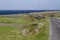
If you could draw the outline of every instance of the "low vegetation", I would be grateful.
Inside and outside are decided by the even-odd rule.
[[[38,15],[39,17],[40,16],[37,20],[35,17],[36,16],[38,16],[36,14],[32,15],[28,14],[21,14],[21,16],[20,14],[18,18],[16,17],[5,17],[7,16],[3,17],[5,16],[0,16],[0,23],[11,24],[24,24],[24,27],[23,28],[19,27],[15,27],[11,26],[13,27],[9,26],[3,26],[5,25],[1,26],[0,24],[0,40],[48,40],[49,34],[49,27],[48,18],[39,18],[42,16]],[[23,29],[28,29],[30,31],[26,34],[28,35],[23,36],[25,35],[22,35],[22,30],[25,30]],[[35,30],[38,26],[39,23],[43,23],[42,22],[46,24],[42,25],[42,27],[40,28],[38,28],[38,32],[35,32]]]

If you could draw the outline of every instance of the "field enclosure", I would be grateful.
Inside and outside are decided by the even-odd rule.
[[[0,16],[0,40],[48,40],[49,34],[48,36],[49,32],[49,27],[48,18],[41,17],[40,15],[33,14],[29,15],[31,14],[21,14],[17,15],[12,15],[14,16],[10,15],[4,15]],[[35,18],[35,16],[38,16],[38,18]]]

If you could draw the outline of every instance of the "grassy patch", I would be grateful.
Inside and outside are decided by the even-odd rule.
[[[22,32],[23,28],[7,27],[7,26],[0,26],[0,36],[1,38],[0,38],[0,40],[48,40],[48,35],[49,35],[49,24],[47,18],[44,18],[44,19],[40,19],[41,20],[35,21],[35,20],[33,20],[32,18],[26,18],[24,17],[24,18],[5,18],[5,17],[0,17],[0,23],[11,23],[11,24],[26,24],[27,26],[26,29],[30,29],[30,30],[33,30],[35,28],[35,25],[29,25],[35,23],[36,24],[40,23],[41,22],[45,23],[39,30],[39,32],[35,34],[31,35],[30,34],[27,34],[27,36],[23,36],[21,32]],[[13,32],[11,32],[12,30]],[[3,37],[1,37],[3,35]],[[9,33],[7,34],[7,33]],[[15,31],[14,30],[15,30]],[[6,35],[5,34],[6,34]],[[4,36],[5,35],[5,36]]]
[[[19,18],[6,18],[2,17],[1,19],[0,17],[0,23],[7,23],[18,24],[28,24],[32,22],[31,20],[27,20],[28,18],[27,19]]]
[[[17,29],[13,27],[1,26],[0,27],[0,36],[4,34],[9,32],[10,31]]]

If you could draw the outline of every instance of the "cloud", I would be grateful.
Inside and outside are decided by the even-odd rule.
[[[38,10],[43,9],[41,10],[48,9],[60,9],[60,0],[0,0],[0,9],[6,10],[10,9],[8,10],[24,10],[22,9],[26,10],[24,9],[30,10],[28,9],[34,10]]]

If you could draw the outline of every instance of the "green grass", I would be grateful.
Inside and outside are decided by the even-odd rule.
[[[26,19],[20,18],[9,18],[11,19],[7,18],[9,19],[2,17],[0,17],[0,23],[7,23],[18,24],[28,24],[32,22],[32,21]]]
[[[38,34],[35,36],[37,40],[48,40],[49,34],[49,26],[48,28],[49,24],[46,22],[45,21],[46,24],[41,27],[40,30],[39,34]]]
[[[49,36],[49,25],[48,20],[44,19],[46,20],[43,22],[47,23],[40,28],[38,33],[34,35],[30,36],[30,39],[25,39],[28,40],[48,40]],[[28,38],[29,38],[29,37],[28,36]]]
[[[13,27],[1,26],[0,27],[0,36],[4,34],[9,32],[10,31],[17,29]]]
[[[7,23],[20,24],[28,24],[28,25],[32,23],[37,23],[42,22],[46,23],[40,28],[38,33],[32,35],[28,34],[27,35],[27,36],[20,35],[23,33],[21,33],[23,29],[21,28],[10,27],[4,26],[0,26],[0,40],[48,40],[49,34],[49,26],[48,19],[47,18],[43,19],[41,19],[38,21],[33,21],[29,19],[27,19],[19,18],[21,19],[17,18],[12,18],[8,19],[3,17],[0,17],[0,22]],[[29,28],[33,29],[34,27],[33,26],[29,27],[31,26],[26,27],[28,28],[31,29]],[[6,21],[8,22],[5,22]],[[17,31],[14,31],[15,30]],[[11,32],[12,31],[14,32]],[[2,36],[2,37],[1,38],[1,36]]]

